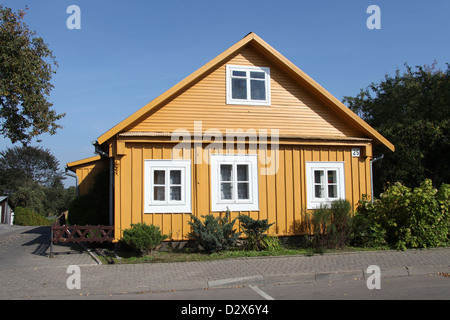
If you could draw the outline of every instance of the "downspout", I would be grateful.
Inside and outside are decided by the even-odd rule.
[[[373,181],[373,170],[372,166],[373,162],[375,162],[382,159],[384,156],[384,154],[380,154],[382,155],[378,157],[371,160],[370,161],[370,166],[371,184],[371,201],[373,204],[374,200]]]
[[[109,166],[110,171],[109,176],[110,174],[109,189],[109,225],[113,227],[113,195],[114,189],[113,191],[114,177],[114,161],[113,157],[109,157],[109,155],[100,149],[97,141],[93,141],[92,144],[94,145],[95,149],[95,153],[99,154],[99,155],[104,157],[109,158],[110,163]]]
[[[69,170],[67,166],[65,168],[65,175],[72,177],[76,179],[76,197],[80,196],[79,195],[79,187],[78,176],[75,174],[71,172],[69,172]]]

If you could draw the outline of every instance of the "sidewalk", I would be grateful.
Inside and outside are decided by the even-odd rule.
[[[74,251],[67,246],[54,246],[55,258],[48,258],[48,240],[46,227],[19,227],[14,232],[4,233],[0,227],[0,299],[23,299],[49,297],[69,298],[74,295],[89,294],[109,294],[211,288],[234,286],[343,280],[367,278],[366,270],[371,265],[379,265],[382,277],[404,276],[445,272],[450,272],[450,248],[400,251],[387,251],[329,254],[310,256],[292,256],[243,258],[197,262],[137,264],[133,265],[100,265],[85,252]],[[67,265],[79,265],[81,272],[81,289],[69,290],[65,284],[71,273],[67,273]]]

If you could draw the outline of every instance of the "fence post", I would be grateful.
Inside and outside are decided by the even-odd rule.
[[[50,256],[48,257],[53,258],[53,224],[51,227],[50,243]]]

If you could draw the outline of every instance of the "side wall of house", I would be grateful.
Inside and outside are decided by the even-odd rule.
[[[259,191],[259,211],[241,212],[232,212],[232,218],[236,217],[240,213],[247,214],[256,219],[268,219],[269,223],[276,223],[269,229],[269,234],[284,235],[302,234],[302,214],[306,209],[306,182],[305,163],[309,161],[339,161],[344,162],[345,177],[345,192],[346,198],[355,207],[363,194],[371,195],[370,174],[370,156],[352,157],[352,145],[307,145],[294,142],[290,144],[281,144],[277,154],[269,148],[260,152],[258,157],[265,157],[265,162],[260,160],[259,163],[268,163],[272,160],[276,161],[278,172],[273,175],[263,175],[259,173],[258,179]],[[120,239],[123,230],[129,228],[130,224],[142,222],[159,226],[163,233],[172,235],[172,240],[185,240],[189,231],[190,213],[144,213],[144,179],[145,175],[144,164],[145,159],[173,159],[172,151],[175,144],[166,143],[126,142],[123,155],[115,158],[115,231],[116,239]],[[191,198],[192,214],[199,217],[210,213],[219,214],[211,211],[211,172],[210,165],[204,161],[192,161],[197,157],[201,156],[205,149],[205,145],[195,147],[193,143],[182,155],[182,159],[191,159]],[[248,146],[238,151],[234,149],[235,154],[249,154]]]
[[[93,187],[94,181],[96,174],[107,167],[108,167],[108,161],[103,159],[97,161],[93,161],[82,165],[77,166],[72,169],[78,177],[78,189],[79,195],[83,195],[88,193],[91,188]]]

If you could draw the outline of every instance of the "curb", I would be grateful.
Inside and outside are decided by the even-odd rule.
[[[212,288],[227,287],[239,285],[243,286],[254,285],[263,285],[264,283],[264,276],[260,275],[254,275],[256,276],[251,276],[225,279],[213,280],[207,282],[209,288]]]
[[[367,273],[366,270],[343,270],[345,271],[340,271],[313,273],[286,274],[274,275],[260,275],[212,280],[207,282],[208,288],[223,288],[237,286],[267,285],[303,283],[313,283],[321,281],[361,280],[369,278],[373,273]],[[380,268],[381,278],[386,278],[418,275],[435,274],[443,272],[450,272],[450,265],[439,265],[437,266],[423,266],[409,267],[387,268]]]
[[[431,274],[445,272],[450,272],[450,265],[440,265],[436,266],[422,266],[406,267],[408,271],[408,275],[412,275]]]
[[[87,246],[83,243],[81,242],[79,243],[82,248],[92,257],[97,264],[98,265],[102,265],[102,263],[98,257],[93,251],[86,247]]]

